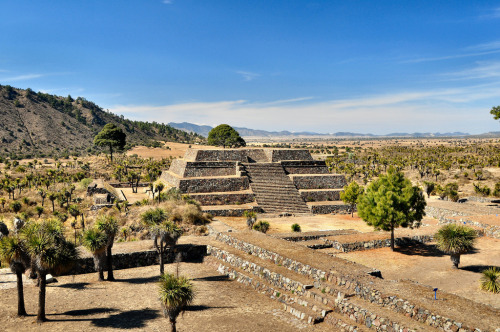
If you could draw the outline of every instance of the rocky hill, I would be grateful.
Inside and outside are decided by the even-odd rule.
[[[70,96],[66,97],[56,96],[39,92],[37,93],[30,89],[23,90],[0,85],[0,156],[23,157],[61,156],[94,150],[93,139],[106,123],[114,123],[123,129],[127,136],[127,147],[141,144],[154,145],[158,140],[190,143],[204,140],[199,134],[185,132],[164,124],[136,121],[132,121],[104,110],[96,104],[81,97],[74,99]]]

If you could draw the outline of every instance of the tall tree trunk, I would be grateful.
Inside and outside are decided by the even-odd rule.
[[[52,201],[52,207],[53,213],[55,210],[55,203],[54,202],[56,201],[52,200],[51,203]]]
[[[171,319],[170,320],[170,330],[171,332],[175,332],[177,331],[176,328],[176,321]]]
[[[39,279],[40,283],[39,288],[39,300],[38,307],[37,322],[41,323],[42,322],[46,321],[45,310],[46,290],[46,275],[47,274],[38,272],[39,274]]]
[[[453,264],[453,268],[455,269],[459,269],[458,268],[460,261],[460,254],[451,254],[450,258]]]
[[[394,251],[394,227],[391,227],[391,250]]]
[[[24,295],[23,286],[22,275],[21,271],[16,273],[17,278],[17,282],[18,302],[18,316],[23,316],[27,315],[25,308]]]
[[[113,275],[112,256],[112,246],[110,245],[108,245],[106,249],[107,268],[107,272],[108,272],[107,276],[107,280],[110,281],[115,281],[114,275]]]
[[[160,264],[160,275],[163,275],[164,273],[164,248],[163,241],[161,241],[160,244],[160,254],[159,252],[160,258],[159,256]]]

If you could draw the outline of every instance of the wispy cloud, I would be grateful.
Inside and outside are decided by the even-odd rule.
[[[500,48],[500,40],[496,40],[498,41],[493,41],[491,42],[474,45],[467,47],[466,50],[484,51],[495,50],[499,50]]]
[[[260,75],[260,74],[252,72],[246,71],[236,71],[236,73],[242,76],[245,81],[251,81],[259,77]]]
[[[491,12],[488,13],[483,15],[479,16],[479,19],[493,19],[500,18],[500,7],[496,7],[498,8],[492,8]]]
[[[24,81],[31,80],[43,77],[44,76],[46,76],[42,74],[23,74],[25,75],[20,75],[8,77],[0,77],[0,81],[6,82],[19,81]]]
[[[137,105],[119,105],[109,108],[114,112],[136,119],[167,122],[180,122],[184,121],[208,124],[228,123],[232,125],[258,129],[303,131],[308,130],[323,132],[350,131],[372,132],[380,134],[398,131],[465,131],[476,133],[487,131],[485,124],[491,120],[488,111],[491,101],[500,98],[500,83],[488,86],[472,86],[448,89],[402,92],[398,93],[360,96],[355,98],[305,102],[308,97],[262,103],[242,100],[211,102],[194,102],[159,106]],[[492,130],[494,130],[495,123],[491,122]]]
[[[167,5],[173,4],[173,0],[163,0],[162,3],[165,4],[169,4]]]
[[[477,62],[475,67],[468,69],[440,75],[449,80],[462,80],[485,79],[489,79],[500,78],[500,61],[492,62],[480,61],[482,62]]]

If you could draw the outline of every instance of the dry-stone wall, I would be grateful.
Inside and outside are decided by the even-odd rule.
[[[229,177],[225,178],[202,178],[180,179],[178,187],[181,193],[202,193],[219,192],[238,191],[245,190],[249,189],[249,181],[247,177]]]
[[[328,189],[332,188],[341,189],[346,185],[346,181],[344,175],[310,175],[312,176],[304,175],[290,175],[294,183],[298,189]]]
[[[169,169],[169,171],[178,175],[181,177],[198,177],[221,176],[227,176],[236,175],[236,162],[190,162],[183,160],[176,159],[172,163]]]
[[[287,174],[329,174],[329,172],[324,161],[302,160],[295,160],[293,161],[281,161],[281,164],[285,170]]]
[[[255,201],[255,195],[252,193],[225,193],[217,194],[211,193],[209,194],[192,194],[191,197],[196,200],[202,205],[236,205],[241,204],[250,203]]]
[[[375,240],[354,242],[348,243],[343,243],[333,240],[325,239],[326,243],[331,244],[334,248],[343,252],[348,252],[364,250],[368,250],[377,248],[390,247],[390,239],[381,239]],[[395,241],[395,245],[399,246],[413,244],[416,242],[420,243],[424,243],[432,241],[432,236],[424,235],[415,235],[417,236],[396,238]]]
[[[137,267],[154,265],[159,264],[159,254],[154,250],[149,250],[145,251],[142,251],[126,253],[121,253],[113,254],[113,269],[117,270]],[[204,245],[180,244],[176,246],[176,252],[180,252],[182,255],[182,261],[201,261],[206,254],[208,248]],[[74,266],[66,275],[91,273],[96,272],[93,258],[89,257],[85,257],[78,259]],[[172,263],[176,257],[175,253],[170,249],[168,248],[164,255],[165,259],[165,263]]]
[[[340,199],[340,192],[343,190],[336,189],[338,190],[333,189],[331,190],[326,190],[306,191],[302,191],[300,192],[301,196],[306,202],[325,201],[339,201]]]
[[[270,162],[288,161],[295,160],[313,160],[312,156],[308,150],[286,149],[267,149],[263,150],[267,157]]]
[[[457,331],[460,329],[464,332],[480,332],[480,330],[468,327],[460,322],[442,316],[420,307],[408,301],[393,295],[384,295],[378,290],[361,281],[356,277],[352,275],[343,275],[336,271],[323,271],[314,267],[280,255],[276,253],[249,243],[240,240],[226,234],[218,233],[216,239],[241,251],[249,253],[258,257],[264,260],[268,260],[281,265],[291,270],[308,277],[314,279],[314,287],[333,295],[338,295],[338,290],[331,288],[326,288],[322,282],[327,280],[329,282],[355,292],[356,296],[370,302],[402,314],[415,320],[429,325],[433,327],[445,329],[445,331]],[[357,311],[352,304],[341,310],[342,312],[359,311],[359,307]],[[383,326],[394,326],[395,323],[387,322]],[[362,314],[362,317],[366,319],[367,315]],[[409,284],[405,287],[411,287]]]
[[[351,213],[349,205],[344,205],[340,204],[330,205],[327,204],[323,205],[310,205],[311,211],[314,214],[349,214]]]
[[[472,220],[472,218],[468,218],[470,215],[470,213],[435,207],[427,206],[425,210],[427,216],[429,216],[438,219],[440,224],[455,223],[465,224],[480,229],[480,235],[482,235],[494,238],[500,239],[500,226],[492,225],[479,222]],[[458,220],[452,217],[463,217]]]

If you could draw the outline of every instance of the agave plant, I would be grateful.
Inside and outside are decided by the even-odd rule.
[[[482,270],[482,274],[480,288],[483,290],[490,292],[496,293],[500,293],[500,269],[499,269],[495,267],[492,267],[483,271]]]
[[[458,268],[460,261],[460,257],[461,255],[473,250],[477,234],[474,229],[462,225],[452,224],[447,224],[439,229],[439,231],[434,235],[439,249],[451,255],[451,259],[454,268]]]
[[[6,236],[0,239],[0,255],[10,266],[11,271],[16,274],[17,280],[18,302],[18,316],[25,316],[26,314],[24,299],[24,295],[22,275],[30,265],[30,259],[23,241],[16,235],[12,235],[10,236]]]
[[[98,272],[98,280],[103,282],[104,278],[104,270],[106,250],[108,238],[105,232],[100,230],[96,228],[93,228],[88,230],[83,233],[82,242],[83,246],[89,250],[92,254],[94,260],[95,268]]]
[[[168,318],[171,325],[171,332],[176,332],[176,320],[180,313],[184,311],[187,306],[192,303],[194,296],[194,291],[192,283],[186,277],[177,277],[172,274],[164,274],[160,277],[159,286],[159,295],[162,305],[165,317]]]

